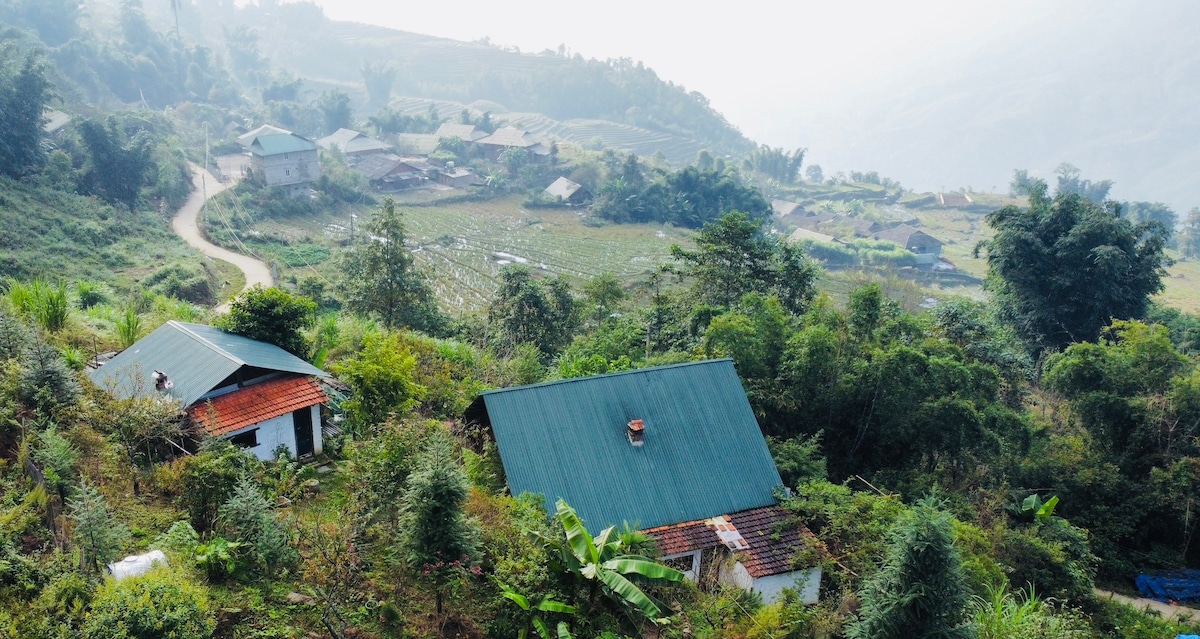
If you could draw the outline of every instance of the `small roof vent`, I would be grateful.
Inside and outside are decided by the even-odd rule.
[[[645,426],[642,419],[635,419],[628,422],[627,429],[627,435],[631,444],[636,447],[642,446],[644,442]]]

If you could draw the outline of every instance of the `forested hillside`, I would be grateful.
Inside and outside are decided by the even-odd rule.
[[[1170,210],[1142,201],[1125,208],[1106,199],[1109,184],[1064,167],[1055,186],[1018,171],[1009,197],[911,193],[874,171],[826,178],[797,151],[747,146],[701,100],[629,66],[498,51],[485,45],[460,45],[489,63],[514,65],[498,86],[468,74],[443,88],[415,69],[395,68],[395,82],[469,103],[506,97],[567,117],[608,117],[743,152],[729,158],[705,151],[684,167],[611,149],[480,152],[458,138],[441,140],[426,160],[478,171],[479,184],[378,192],[341,150],[294,142],[321,159],[322,175],[293,192],[251,171],[207,207],[202,227],[214,241],[276,261],[277,287],[242,290],[225,310],[213,309],[238,282],[220,264],[201,259],[168,234],[167,218],[189,193],[192,161],[243,151],[237,134],[267,121],[325,134],[344,126],[432,130],[445,121],[491,128],[486,109],[450,114],[360,110],[328,81],[279,71],[298,58],[350,82],[362,63],[314,59],[341,34],[307,4],[168,3],[152,5],[168,29],[154,28],[139,0],[113,4],[0,0],[0,141],[0,639],[211,637],[704,638],[1159,638],[1200,632],[1200,617],[1149,615],[1097,593],[1097,587],[1135,595],[1134,577],[1200,568],[1200,317],[1154,303],[1171,266]],[[744,588],[749,541],[716,532],[703,569],[671,552],[665,538],[734,521],[728,512],[647,532],[636,523],[586,521],[555,495],[512,494],[505,470],[515,470],[478,406],[485,391],[724,358],[729,385],[654,391],[696,394],[739,410],[774,485],[762,489],[773,518],[750,541],[800,540],[768,560],[789,580],[777,593]],[[829,243],[861,259],[846,267],[782,233],[770,199],[789,196],[848,225],[948,217],[947,197],[967,203],[954,213],[988,230],[971,248],[980,268],[975,300],[956,296],[937,272],[916,269],[903,245]],[[644,87],[594,108],[542,92],[542,69],[591,70],[581,94]],[[683,488],[701,493],[741,479],[744,450],[714,442],[726,463]],[[635,419],[602,435],[649,457],[655,449]],[[575,204],[544,192],[546,183],[568,175],[592,196]],[[346,27],[382,48],[430,40]],[[118,578],[125,555],[145,555],[146,573]],[[808,604],[794,575],[821,573]],[[585,412],[626,400],[607,396],[567,408]],[[665,483],[678,482],[672,463],[650,461]],[[61,110],[70,123],[48,128],[47,107]],[[222,37],[210,50],[187,30]],[[271,16],[280,33],[245,26]],[[558,464],[551,444],[534,463]],[[1177,243],[1190,256],[1195,228]],[[371,60],[364,76],[391,75]],[[568,411],[552,428],[576,426]]]

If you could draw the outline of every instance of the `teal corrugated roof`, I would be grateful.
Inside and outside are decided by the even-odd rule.
[[[252,152],[259,155],[268,156],[286,153],[317,150],[316,144],[306,138],[293,134],[272,134],[257,136],[249,147]]]
[[[645,528],[697,520],[777,503],[773,492],[782,482],[730,359],[673,365],[492,391],[481,395],[497,444],[512,494],[539,493],[546,498],[548,512],[560,496],[572,505],[593,530],[625,521]],[[641,418],[645,425],[644,445],[635,448],[626,436],[628,422]]]
[[[242,367],[248,367],[317,376],[328,376],[325,372],[276,346],[238,335],[231,334],[206,325],[170,321],[89,374],[92,381],[122,397],[155,393],[151,375],[154,370],[164,371],[174,385],[170,392],[186,406],[192,404]]]

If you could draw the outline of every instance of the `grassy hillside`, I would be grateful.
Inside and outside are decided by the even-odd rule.
[[[164,292],[184,293],[200,284],[199,279],[219,298],[241,287],[241,272],[226,263],[203,259],[173,234],[165,217],[151,212],[118,210],[94,199],[0,177],[0,276],[26,280],[37,278],[52,281],[99,280],[124,290],[159,287]]]

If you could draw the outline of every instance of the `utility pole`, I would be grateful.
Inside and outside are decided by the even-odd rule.
[[[206,121],[205,126],[205,164],[204,166],[206,174],[209,170],[209,139],[208,124]]]

